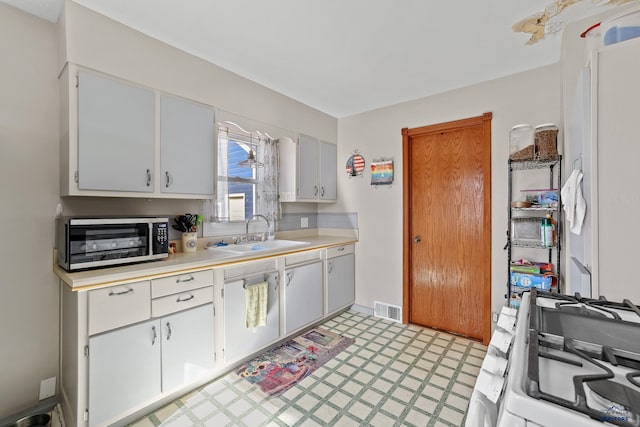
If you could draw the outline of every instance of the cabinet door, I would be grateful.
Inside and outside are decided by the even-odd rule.
[[[298,159],[298,199],[318,199],[319,190],[318,179],[318,147],[319,141],[312,137],[302,134],[299,136]]]
[[[320,142],[320,188],[319,195],[321,200],[337,200],[337,145],[325,142]]]
[[[292,268],[285,270],[285,331],[287,334],[296,330],[322,317],[323,313],[323,283],[322,262],[319,261],[314,263]]]
[[[155,95],[152,91],[110,79],[88,72],[80,71],[78,75],[78,188],[84,190],[97,190],[153,192],[154,152]]]
[[[355,277],[354,254],[349,254],[327,260],[327,314],[354,303],[355,299]]]
[[[267,300],[268,309],[266,326],[250,329],[246,328],[246,299],[243,279],[225,283],[224,288],[224,322],[225,338],[224,351],[225,361],[232,361],[242,356],[246,356],[278,339],[279,335],[279,303],[278,280],[277,275],[273,274],[268,277],[269,288]]]
[[[112,418],[156,396],[161,393],[160,370],[160,323],[156,320],[143,323],[89,338],[89,426],[104,424]]]
[[[213,304],[207,304],[202,306],[164,317],[160,320],[162,333],[162,391],[165,392],[184,384],[202,375],[214,367],[214,325]]]
[[[202,194],[211,195],[214,191],[214,163],[215,131],[214,110],[210,107],[163,95],[161,99],[161,192],[166,193],[195,194]]]

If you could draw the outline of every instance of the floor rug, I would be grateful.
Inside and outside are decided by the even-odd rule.
[[[270,396],[278,396],[296,384],[356,341],[351,338],[345,337],[321,328],[317,328],[304,333],[280,346],[268,351],[236,369],[235,373],[244,378],[251,383],[259,386],[262,391]]]

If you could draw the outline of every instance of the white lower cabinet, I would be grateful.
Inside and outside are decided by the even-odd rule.
[[[109,420],[129,410],[162,393],[188,383],[214,368],[214,326],[213,303],[202,306],[99,335],[89,338],[89,426],[108,424]]]
[[[166,392],[172,389],[188,383],[206,373],[214,368],[214,318],[213,303],[177,313],[161,318],[160,323],[162,339],[162,391]]]
[[[60,399],[68,425],[85,426],[123,425],[136,419],[147,407],[175,393],[186,392],[224,372],[234,364],[346,308],[354,302],[354,245],[349,244],[321,250],[303,251],[205,270],[175,274],[148,280],[75,291],[63,284],[61,292],[61,364]],[[266,326],[246,328],[247,287],[264,281],[268,283]]]
[[[109,420],[158,395],[161,391],[161,379],[160,374],[161,364],[160,320],[152,320],[89,338],[89,426],[109,425]]]
[[[327,313],[331,313],[355,303],[355,263],[354,253],[349,254],[327,259]]]
[[[294,267],[289,267],[285,269],[285,333],[288,334],[319,319],[323,316],[323,283],[322,262],[319,261],[308,264]]]
[[[264,280],[261,275],[259,279],[249,279],[235,280],[224,284],[224,355],[225,361],[232,361],[248,355],[273,342],[279,338],[279,327],[280,319],[278,273],[267,275],[268,290],[267,303],[268,308],[266,326],[251,328],[246,328],[246,304],[245,287]]]

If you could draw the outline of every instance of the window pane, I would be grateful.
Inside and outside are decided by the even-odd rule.
[[[255,179],[255,169],[248,167],[241,167],[237,164],[246,159],[248,154],[249,148],[247,144],[235,142],[230,140],[228,147],[228,176],[249,179]],[[244,194],[245,208],[245,220],[254,215],[255,184],[230,182],[228,184],[228,194]]]
[[[228,185],[230,195],[237,194],[244,194],[244,202],[245,206],[244,210],[245,214],[245,219],[250,218],[254,213],[254,184],[240,183],[229,182]]]
[[[248,167],[242,167],[238,166],[238,163],[247,159],[249,148],[247,144],[240,143],[230,140],[228,147],[228,177],[236,177],[254,179],[255,177],[255,169]]]

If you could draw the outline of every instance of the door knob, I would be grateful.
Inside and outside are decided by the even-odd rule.
[[[416,236],[413,238],[413,242],[415,243],[419,243],[421,242],[421,238],[420,236]]]

